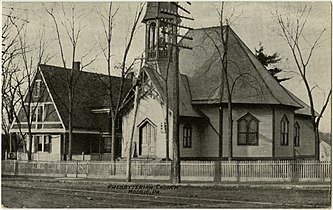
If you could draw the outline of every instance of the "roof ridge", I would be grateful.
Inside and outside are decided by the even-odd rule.
[[[218,25],[216,26],[202,27],[191,29],[193,30],[197,30],[210,29],[219,28],[222,26]],[[222,27],[227,27],[227,25],[223,25]],[[229,28],[231,28],[230,25]]]
[[[105,74],[97,72],[83,71],[73,69],[75,70],[73,71],[79,71],[77,72],[92,74],[106,76],[110,76],[107,74]],[[40,66],[44,66],[53,67],[59,68],[67,71],[68,70],[72,70],[69,68],[65,68],[60,66],[45,64],[40,64]],[[121,78],[122,77],[116,76],[111,75],[111,77],[117,78]],[[127,79],[126,77],[125,80]]]

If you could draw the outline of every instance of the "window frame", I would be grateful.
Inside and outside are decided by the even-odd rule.
[[[249,113],[246,114],[237,120],[237,145],[240,146],[258,146],[259,144],[259,120],[251,114]],[[256,136],[256,141],[254,144],[250,142],[249,138],[250,134],[255,134]],[[240,132],[240,126],[242,122],[245,122],[246,131],[244,132]],[[249,130],[251,130],[250,128],[251,122],[255,122],[256,127],[256,131],[254,132]],[[244,135],[245,133],[245,143],[240,142],[240,138],[241,134]]]
[[[40,97],[41,95],[41,84],[42,80],[40,79],[36,79],[35,82],[33,93],[33,97]]]
[[[37,152],[44,153],[52,153],[52,139],[51,135],[34,135],[33,137],[34,141],[35,153],[39,153]],[[48,138],[48,143],[46,143],[46,141]],[[46,147],[46,145],[47,145],[49,146]],[[47,148],[47,151],[46,149]]]
[[[286,115],[284,115],[281,120],[280,123],[280,145],[283,146],[288,146],[289,144],[289,123],[290,123]],[[286,130],[284,129],[287,128]]]
[[[43,128],[45,117],[45,109],[44,104],[32,104],[30,107],[30,121],[32,125],[32,128],[39,129]]]
[[[296,121],[294,125],[294,146],[296,147],[300,147],[300,128],[301,130],[299,123]]]
[[[193,135],[192,131],[193,129],[191,125],[191,124],[186,123],[183,127],[183,148],[192,148],[192,141]]]

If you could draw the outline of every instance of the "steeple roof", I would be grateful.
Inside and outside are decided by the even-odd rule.
[[[173,18],[175,17],[164,13],[161,13],[161,11],[168,11],[177,12],[177,7],[170,2],[147,2],[146,11],[145,15],[142,21],[143,22],[145,22],[149,20],[160,18]]]

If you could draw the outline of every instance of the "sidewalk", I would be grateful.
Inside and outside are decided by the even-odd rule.
[[[229,187],[236,188],[240,187],[245,188],[266,188],[283,189],[287,189],[320,190],[324,190],[331,189],[331,182],[268,182],[209,182],[205,182],[185,181],[178,184],[174,184],[170,181],[154,180],[132,180],[132,182],[128,183],[123,179],[108,179],[86,178],[75,178],[65,177],[57,178],[51,177],[17,176],[2,176],[2,180],[15,180],[34,181],[57,182],[63,182],[88,184],[97,183],[95,184],[115,185],[119,186],[130,185],[160,185],[171,186],[196,187]]]

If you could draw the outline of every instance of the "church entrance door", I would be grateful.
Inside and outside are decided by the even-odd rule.
[[[151,157],[155,156],[156,136],[156,128],[153,124],[148,121],[145,121],[139,128],[139,156],[142,156]]]

